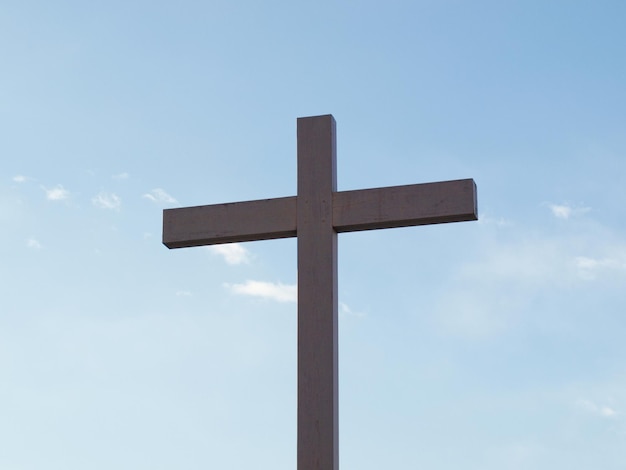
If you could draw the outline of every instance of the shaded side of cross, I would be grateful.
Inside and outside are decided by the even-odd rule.
[[[336,191],[336,124],[331,114],[297,119],[297,196],[163,210],[163,243],[169,248],[175,248],[291,237],[298,237],[298,363],[297,470],[338,470],[338,338],[337,233],[408,226],[477,220],[476,186],[472,179],[350,191]]]

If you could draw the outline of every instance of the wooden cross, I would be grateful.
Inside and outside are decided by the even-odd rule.
[[[298,361],[297,470],[338,470],[338,340],[337,233],[355,231],[477,220],[476,186],[472,179],[350,191],[336,191],[336,143],[335,120],[331,115],[298,118],[297,125],[297,196],[163,210],[163,243],[169,248],[175,248],[291,237],[298,237]]]

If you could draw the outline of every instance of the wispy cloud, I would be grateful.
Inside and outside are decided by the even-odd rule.
[[[113,179],[118,180],[122,180],[129,179],[130,177],[130,176],[127,172],[123,172],[112,176]]]
[[[92,199],[92,203],[97,207],[104,209],[119,210],[121,206],[121,198],[114,193],[109,193],[102,191]]]
[[[528,239],[505,243],[490,245],[488,252],[484,253],[480,261],[464,266],[459,272],[459,277],[465,279],[472,279],[479,282],[510,282],[518,285],[529,286],[544,285],[548,283],[564,281],[568,263],[566,248],[562,245],[563,241],[546,238],[534,237]]]
[[[178,202],[178,201],[161,188],[156,188],[141,196],[156,203],[174,204]]]
[[[355,317],[364,317],[365,315],[364,313],[353,311],[347,304],[343,302],[339,302],[339,313],[345,315]]]
[[[40,242],[34,238],[30,237],[32,238],[27,239],[26,245],[28,246],[26,247],[36,250],[38,250],[42,248],[42,246]]]
[[[626,240],[595,224],[589,224],[574,234],[547,235],[538,233],[530,234],[504,243],[493,240],[482,248],[475,261],[460,266],[449,280],[436,302],[436,322],[446,333],[471,338],[483,338],[499,334],[528,319],[522,316],[537,299],[556,296],[558,292],[573,292],[577,289],[595,289],[588,282],[602,283],[606,288],[620,289],[626,277]],[[536,321],[547,322],[545,317]]]
[[[613,418],[617,417],[618,413],[615,409],[607,405],[600,405],[593,402],[585,399],[581,399],[576,402],[576,406],[580,409],[588,413],[592,414],[596,416],[607,418]]]
[[[188,297],[193,295],[192,294],[190,291],[184,290],[179,290],[176,292],[176,296],[184,297]]]
[[[225,283],[224,286],[234,294],[252,296],[273,300],[280,302],[297,302],[297,285],[293,284],[272,283],[270,282],[249,280],[241,284],[229,284]],[[339,314],[355,317],[365,317],[364,313],[354,311],[345,302],[339,302]]]
[[[207,248],[212,254],[221,256],[229,264],[236,265],[250,262],[250,252],[239,243],[232,243],[230,244],[225,244],[221,245],[209,246]]]
[[[580,278],[587,280],[594,280],[604,273],[609,273],[626,272],[626,253],[623,253],[621,257],[616,256],[611,258],[595,258],[580,256],[575,258],[574,262],[577,268]]]
[[[59,201],[63,200],[68,199],[70,195],[69,191],[65,189],[61,184],[49,189],[44,187],[42,187],[46,194],[46,199],[54,201]]]
[[[29,180],[31,180],[32,179],[23,175],[17,175],[12,178],[12,180],[15,182],[19,183],[23,183]]]
[[[480,214],[477,222],[480,224],[492,224],[498,227],[506,227],[514,225],[511,221],[502,217],[493,217],[488,214]]]
[[[573,216],[581,215],[592,210],[588,207],[580,207],[582,206],[575,207],[568,204],[548,204],[548,206],[555,217],[562,219],[568,219]]]
[[[280,302],[297,302],[297,286],[279,283],[275,283],[260,281],[249,280],[242,284],[225,284],[223,285],[233,293],[239,295],[255,296]]]

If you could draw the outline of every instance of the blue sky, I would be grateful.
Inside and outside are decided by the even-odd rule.
[[[342,469],[419,468],[446,469],[622,469],[626,467],[626,347],[624,342],[626,293],[626,66],[625,3],[616,1],[498,1],[137,2],[5,1],[0,5],[0,227],[0,468],[9,470],[148,469],[295,469],[296,444],[296,242],[292,239],[169,251],[160,242],[162,208],[295,195],[296,189],[296,117],[332,113],[338,128],[338,187],[344,190],[474,177],[479,188],[479,222],[342,234],[339,239],[340,357],[340,460]]]

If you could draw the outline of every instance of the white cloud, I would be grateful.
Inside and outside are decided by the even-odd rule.
[[[25,182],[31,178],[21,175],[17,175],[12,178],[12,179],[14,182],[21,183]]]
[[[492,217],[487,214],[479,214],[478,218],[477,223],[482,224],[493,224],[499,227],[508,227],[514,225],[511,221],[502,217]]]
[[[342,302],[339,302],[339,313],[342,314],[355,317],[364,317],[365,315],[364,313],[358,312],[353,311],[348,305]]]
[[[566,252],[567,248],[562,240],[544,239],[535,237],[530,239],[504,244],[491,245],[478,262],[465,265],[458,271],[458,278],[466,280],[471,279],[482,284],[487,284],[507,282],[526,287],[531,286],[544,285],[548,283],[559,283],[571,279],[572,273],[566,276],[569,266],[569,259]]]
[[[554,216],[558,218],[567,219],[570,217],[572,211],[571,207],[564,205],[551,205],[549,206]]]
[[[567,204],[547,204],[555,217],[562,219],[568,219],[572,216],[581,215],[591,210],[587,207],[573,207]]]
[[[603,272],[626,273],[626,241],[616,238],[610,233],[593,231],[588,233],[578,232],[574,236],[542,237],[537,235],[508,243],[491,243],[480,257],[480,261],[464,265],[457,273],[457,278],[465,282],[469,280],[485,285],[494,285],[505,282],[518,288],[537,289],[575,286],[583,279],[593,279]]]
[[[607,406],[602,406],[600,409],[600,414],[603,416],[608,417],[612,417],[616,415],[617,414],[616,411],[611,408]]]
[[[180,290],[176,292],[176,296],[188,297],[192,295],[193,294],[189,291],[185,290]]]
[[[585,411],[594,415],[606,418],[613,418],[618,415],[617,411],[609,406],[605,405],[599,405],[589,400],[580,399],[576,403],[577,407]]]
[[[37,240],[33,238],[29,238],[26,243],[29,248],[37,250],[41,249],[42,247],[41,243]]]
[[[563,236],[543,236],[536,234],[505,243],[497,242],[493,239],[479,251],[475,261],[460,266],[442,289],[435,307],[435,321],[446,333],[471,338],[483,338],[499,334],[523,322],[534,321],[544,324],[552,320],[543,317],[530,320],[527,313],[534,302],[549,298],[560,298],[562,293],[575,291],[582,288],[596,292],[588,281],[602,282],[607,288],[620,289],[626,276],[626,242],[610,232],[594,224],[589,224],[581,231]]]
[[[223,284],[234,294],[260,297],[281,302],[297,302],[297,285],[288,285],[280,283],[273,283],[269,282],[249,280],[242,284]]]
[[[173,204],[178,202],[178,201],[161,188],[156,188],[145,194],[142,197],[146,198],[156,203],[160,203]]]
[[[46,198],[49,200],[56,201],[64,200],[68,198],[70,194],[68,190],[64,189],[63,185],[58,185],[53,188],[49,189],[43,187],[46,194]]]
[[[587,280],[594,280],[604,273],[611,272],[615,273],[621,271],[626,272],[626,254],[622,254],[621,260],[618,256],[611,258],[603,258],[599,259],[581,256],[575,258],[575,262],[580,278]]]
[[[124,180],[130,178],[130,176],[127,172],[123,172],[112,176],[113,179],[118,180]]]
[[[236,265],[250,262],[250,252],[239,243],[232,243],[230,244],[225,244],[221,245],[209,246],[207,248],[210,252],[216,255],[222,256],[228,264]]]
[[[119,210],[121,206],[121,198],[113,193],[109,193],[102,191],[92,199],[92,203],[96,206],[105,209]]]

